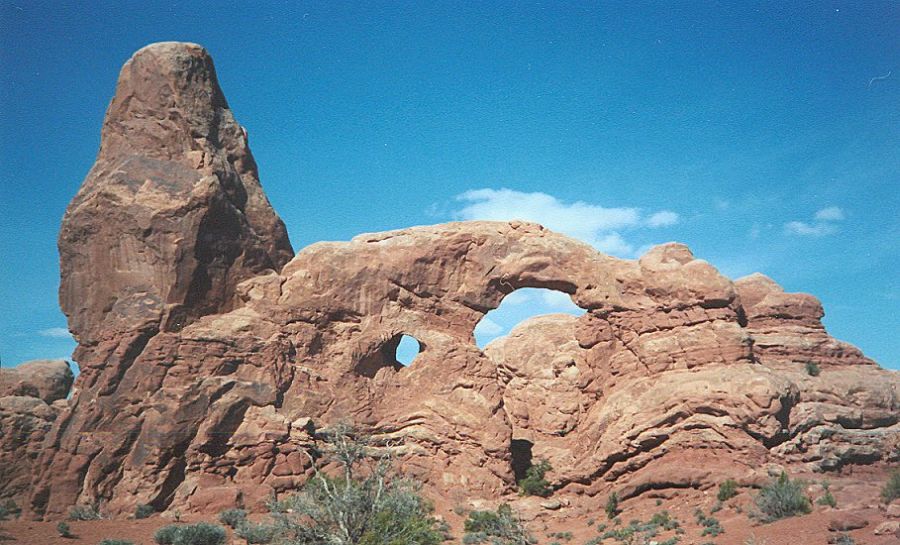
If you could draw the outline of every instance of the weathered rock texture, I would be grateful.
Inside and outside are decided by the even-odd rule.
[[[19,498],[28,492],[43,442],[54,421],[67,404],[65,399],[70,391],[74,377],[67,362],[63,360],[36,360],[11,368],[0,368],[0,484],[0,499]]]
[[[66,360],[35,360],[20,364],[16,367],[0,369],[0,397],[9,396],[24,396],[38,398],[49,404],[67,396],[75,378]]]
[[[292,491],[309,477],[308,449],[318,441],[315,429],[344,419],[355,422],[395,449],[404,469],[425,479],[434,490],[492,499],[515,488],[514,474],[529,456],[551,459],[555,487],[594,495],[615,487],[628,496],[650,488],[711,486],[725,475],[751,481],[766,464],[808,464],[824,470],[897,458],[899,375],[881,370],[857,350],[830,338],[821,325],[822,308],[813,297],[786,293],[760,275],[733,283],[680,244],[658,246],[636,261],[611,258],[584,244],[529,223],[456,223],[359,236],[349,242],[313,244],[292,258],[283,228],[261,193],[244,137],[221,98],[207,54],[195,45],[163,44],[144,48],[126,65],[106,121],[100,158],[66,215],[60,242],[63,259],[61,298],[80,346],[76,355],[83,370],[70,408],[53,426],[31,491],[30,508],[38,514],[60,513],[76,502],[100,501],[109,513],[128,512],[139,504],[206,512],[233,503],[255,508],[271,494]],[[565,291],[586,312],[582,317],[547,316],[526,323],[482,352],[473,341],[474,326],[509,293],[525,286]],[[409,369],[396,362],[395,349],[403,333],[419,339],[422,351]],[[820,376],[807,375],[806,361],[820,365]]]

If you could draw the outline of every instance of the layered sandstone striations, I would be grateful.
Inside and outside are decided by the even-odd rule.
[[[516,475],[531,456],[551,459],[553,485],[565,492],[599,494],[615,487],[628,496],[650,488],[711,486],[726,475],[753,481],[768,464],[797,465],[823,470],[896,459],[898,431],[897,373],[883,371],[854,348],[829,337],[821,325],[822,308],[812,296],[787,294],[761,275],[733,282],[678,243],[658,246],[636,261],[611,258],[582,243],[529,223],[467,222],[361,235],[349,242],[313,244],[291,258],[285,231],[261,191],[243,132],[233,120],[215,81],[210,58],[197,45],[159,44],[140,50],[125,67],[105,124],[100,158],[66,215],[60,241],[63,281],[60,297],[80,344],[76,356],[83,370],[71,406],[57,421],[43,446],[42,468],[31,484],[30,508],[38,514],[56,514],[79,502],[99,502],[110,513],[129,512],[144,502],[161,509],[209,511],[236,503],[255,509],[270,495],[291,492],[309,477],[310,449],[318,442],[317,428],[348,419],[364,427],[396,453],[404,469],[423,478],[438,492],[493,499],[514,489]],[[533,319],[482,351],[474,343],[474,326],[508,294],[522,287],[551,288],[568,294],[586,313],[579,318],[555,315]],[[403,333],[417,338],[422,352],[408,369],[396,362],[395,349]],[[807,375],[806,362],[818,364],[821,375]]]

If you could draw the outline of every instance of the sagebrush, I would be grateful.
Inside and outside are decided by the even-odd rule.
[[[760,490],[755,499],[756,506],[759,511],[758,515],[765,523],[789,517],[811,513],[811,502],[804,492],[805,483],[798,480],[791,480],[786,473],[782,472],[780,476],[770,484],[765,486]]]

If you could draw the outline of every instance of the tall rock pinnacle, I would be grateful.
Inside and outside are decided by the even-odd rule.
[[[106,113],[98,159],[65,214],[59,240],[61,259],[60,305],[69,317],[69,326],[82,345],[91,345],[122,331],[143,329],[178,330],[199,316],[232,308],[236,283],[267,269],[279,269],[294,255],[284,225],[270,205],[260,186],[256,165],[248,146],[246,131],[236,122],[218,84],[211,56],[196,44],[168,42],[149,45],[135,53],[120,71],[116,93]]]

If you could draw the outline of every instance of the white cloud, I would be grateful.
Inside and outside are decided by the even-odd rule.
[[[844,215],[842,209],[836,206],[832,206],[819,210],[815,215],[815,219],[822,221],[840,221],[844,219]]]
[[[785,229],[787,233],[800,236],[806,236],[819,237],[829,235],[834,233],[838,230],[834,226],[826,223],[809,224],[797,221],[792,221],[785,224]]]
[[[662,227],[674,225],[678,222],[680,216],[676,213],[671,211],[661,211],[651,215],[646,222],[649,227]]]
[[[637,207],[619,207],[609,208],[580,201],[565,203],[550,195],[540,192],[521,192],[513,190],[484,188],[469,191],[457,196],[457,200],[467,203],[453,215],[458,219],[500,221],[521,220],[539,223],[552,230],[563,233],[588,243],[605,253],[631,257],[634,253],[634,247],[625,240],[619,231],[644,227],[662,227],[674,224],[678,219],[678,215],[670,211],[659,211],[645,218]]]
[[[37,331],[40,336],[52,338],[72,338],[67,328],[55,327],[46,329],[41,330]]]
[[[487,317],[483,317],[478,323],[475,328],[474,333],[477,337],[495,337],[506,331],[503,327],[494,321]]]
[[[814,215],[815,222],[809,223],[798,221],[792,221],[785,224],[785,231],[789,234],[801,236],[807,236],[818,237],[835,234],[838,230],[834,223],[844,219],[844,214],[841,208],[834,206],[821,209]]]

